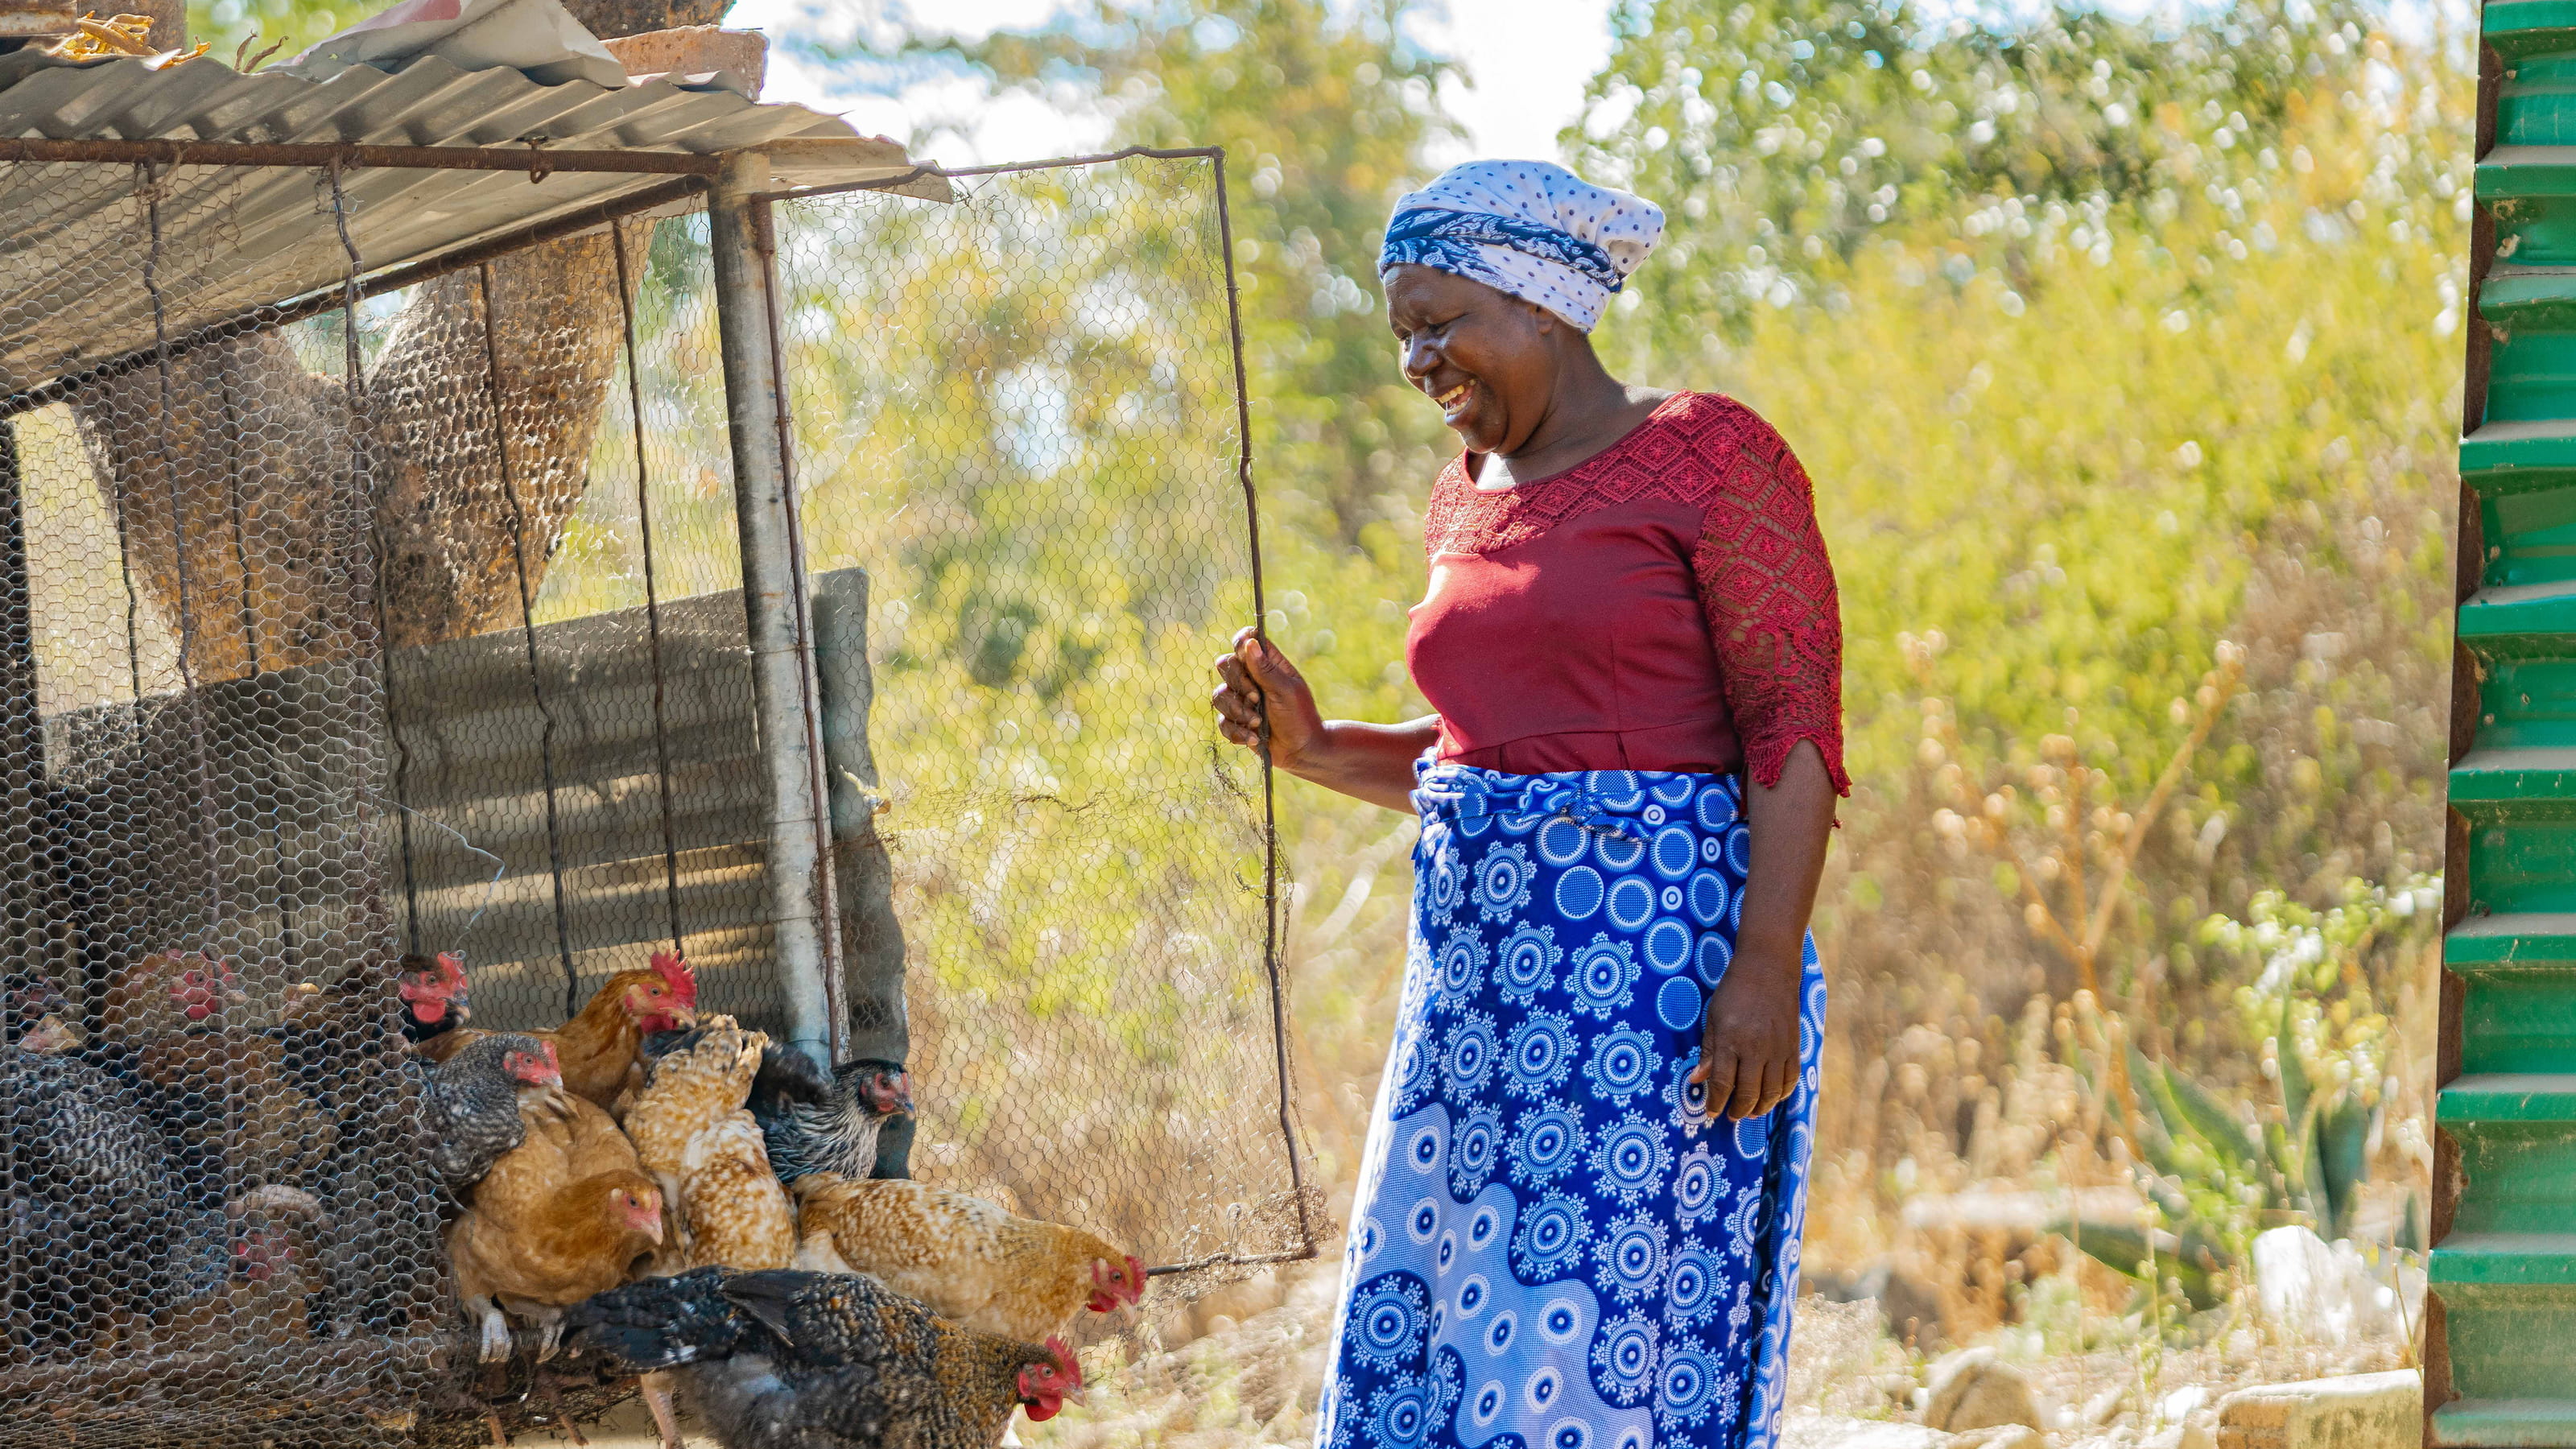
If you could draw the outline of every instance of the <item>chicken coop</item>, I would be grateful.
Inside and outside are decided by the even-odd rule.
[[[1278,971],[1279,877],[1266,773],[1217,744],[1205,710],[1207,661],[1263,609],[1221,154],[1202,150],[949,172],[717,69],[634,78],[597,44],[515,65],[449,47],[325,46],[290,66],[0,53],[0,1089],[6,1352],[0,1359],[0,1444],[226,1446],[439,1442],[492,1407],[447,1278],[403,997],[407,957],[461,960],[474,1028],[550,1029],[657,950],[689,962],[703,1011],[730,1014],[828,1065],[870,1059],[908,1068],[915,1113],[880,1151],[879,1174],[909,1174],[1110,1237],[1161,1270],[1142,1309],[1312,1248],[1323,1223],[1301,1176]]]

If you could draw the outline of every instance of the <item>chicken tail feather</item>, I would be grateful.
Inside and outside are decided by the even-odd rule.
[[[819,1274],[792,1269],[770,1269],[736,1274],[724,1283],[722,1290],[725,1299],[752,1317],[783,1341],[794,1343],[791,1322],[798,1297],[818,1281]]]

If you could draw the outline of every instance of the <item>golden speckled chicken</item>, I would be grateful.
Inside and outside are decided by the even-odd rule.
[[[982,1199],[908,1180],[854,1180],[817,1172],[795,1183],[803,1234],[793,1266],[810,1271],[864,1274],[966,1327],[1020,1341],[1037,1341],[1059,1332],[1084,1308],[1105,1313],[1141,1299],[1145,1274],[1139,1259],[1080,1229],[1017,1217]]]
[[[760,1127],[745,1106],[768,1039],[763,1033],[742,1029],[731,1017],[717,1017],[652,1060],[648,1082],[627,1110],[623,1124],[645,1167],[662,1188],[672,1232],[663,1257],[671,1271],[713,1265],[748,1270],[785,1268],[796,1254],[796,1219],[784,1188],[771,1170]]]

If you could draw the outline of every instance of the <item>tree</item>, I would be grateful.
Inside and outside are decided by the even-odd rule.
[[[1370,524],[1407,515],[1448,445],[1435,414],[1401,381],[1381,315],[1374,260],[1394,198],[1428,176],[1424,147],[1453,130],[1436,103],[1436,85],[1451,66],[1414,48],[1400,33],[1405,0],[1364,0],[1340,20],[1327,0],[1219,0],[1203,7],[1123,6],[1096,0],[1090,8],[1039,30],[998,33],[976,44],[914,37],[906,53],[954,55],[982,69],[1000,86],[1031,89],[1072,79],[1093,90],[1114,113],[1116,143],[1166,147],[1216,144],[1228,150],[1255,415],[1255,442],[1270,505],[1317,506],[1341,545],[1357,547]]]
[[[1615,13],[1612,57],[1590,88],[1588,127],[1567,132],[1577,169],[1657,198],[1677,222],[1670,245],[1640,282],[1670,346],[1687,354],[1710,323],[1737,328],[1749,306],[1812,294],[1824,259],[1845,260],[1879,229],[1953,220],[1969,199],[2000,195],[2063,202],[2130,198],[2223,174],[2276,139],[2303,91],[2360,65],[2369,14],[2353,0],[2253,0],[2193,14],[2187,22],[2119,20],[2094,10],[2053,7],[2011,27],[1931,23],[1900,0],[1630,0]]]

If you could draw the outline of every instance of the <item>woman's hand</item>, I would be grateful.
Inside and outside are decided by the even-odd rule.
[[[1708,1112],[1740,1119],[1769,1112],[1795,1087],[1800,1069],[1800,991],[1803,961],[1794,948],[1785,960],[1757,959],[1739,950],[1709,1000],[1704,1021],[1701,1061],[1688,1080],[1707,1087]]]
[[[1344,794],[1410,814],[1414,760],[1437,743],[1439,722],[1437,715],[1394,725],[1322,719],[1309,685],[1286,657],[1247,627],[1236,634],[1233,652],[1214,661],[1221,682],[1212,699],[1221,733],[1232,743],[1260,752],[1264,722],[1268,724],[1268,758],[1275,767]]]
[[[1805,936],[1833,822],[1836,794],[1820,750],[1804,740],[1794,747],[1775,785],[1750,784],[1745,799],[1749,861],[1733,958],[1706,1006],[1701,1063],[1689,1080],[1708,1085],[1708,1110],[1740,1119],[1770,1111],[1797,1085],[1801,1059],[1800,1018]]]
[[[1269,724],[1268,755],[1274,766],[1296,774],[1325,735],[1325,725],[1309,687],[1295,666],[1248,625],[1235,636],[1233,652],[1215,661],[1221,684],[1212,696],[1221,732],[1229,741],[1257,752],[1262,748],[1261,728],[1266,715]]]

